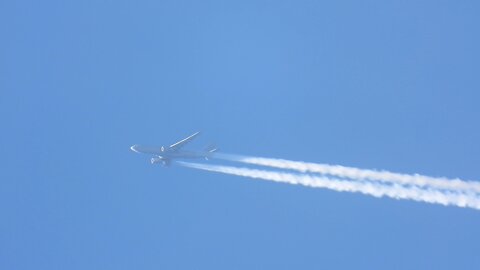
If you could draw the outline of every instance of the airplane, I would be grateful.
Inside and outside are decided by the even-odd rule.
[[[214,152],[218,150],[215,146],[211,146],[202,151],[186,151],[181,149],[185,145],[194,139],[200,132],[195,132],[195,133],[167,147],[164,146],[158,147],[134,145],[130,147],[131,150],[138,153],[148,154],[152,154],[155,156],[151,158],[151,164],[161,163],[165,166],[169,166],[173,159],[188,159],[203,158],[207,160],[212,157]]]

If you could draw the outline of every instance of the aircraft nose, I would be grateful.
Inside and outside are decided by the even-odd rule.
[[[137,146],[138,145],[134,145],[130,147],[131,150],[138,153]]]

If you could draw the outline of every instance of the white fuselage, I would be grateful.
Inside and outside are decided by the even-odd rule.
[[[176,150],[172,150],[167,147],[155,147],[147,146],[135,145],[131,147],[132,151],[139,153],[147,154],[151,154],[155,156],[151,159],[151,163],[162,163],[166,165],[172,161],[170,160],[177,159],[196,159],[201,158],[208,159],[214,153],[203,151],[194,151]]]

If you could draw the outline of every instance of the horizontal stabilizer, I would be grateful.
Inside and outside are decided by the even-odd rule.
[[[212,153],[218,151],[218,148],[214,145],[210,145],[206,147],[205,150],[207,152]]]

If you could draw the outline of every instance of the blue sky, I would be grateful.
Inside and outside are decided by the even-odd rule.
[[[166,168],[149,165],[149,159],[129,151],[132,144],[169,144],[200,129],[204,134],[191,147],[201,147],[213,141],[225,152],[283,158],[446,177],[479,180],[480,120],[478,64],[480,60],[479,5],[476,1],[361,1],[229,1],[40,1],[3,1],[0,5],[0,114],[2,146],[0,181],[0,269],[348,269],[479,269],[480,261],[478,254],[480,211],[330,191],[191,170],[177,166]]]

